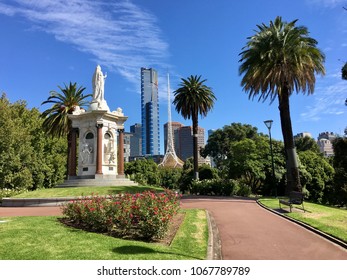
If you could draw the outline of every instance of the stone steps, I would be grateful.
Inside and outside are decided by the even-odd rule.
[[[85,186],[138,186],[138,184],[137,183],[126,178],[104,178],[100,179],[73,179],[67,180],[63,183],[56,186],[56,188],[74,187]]]

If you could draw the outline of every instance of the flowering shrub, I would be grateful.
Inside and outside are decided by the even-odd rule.
[[[62,207],[63,213],[65,215],[73,222],[79,226],[86,229],[95,231],[100,232],[106,232],[112,226],[107,218],[107,213],[110,212],[110,203],[106,197],[101,197],[92,195],[94,196],[88,197],[83,198],[85,199],[71,201],[70,203],[66,204]]]
[[[71,221],[86,229],[102,232],[111,231],[119,236],[128,236],[137,238],[152,239],[162,238],[166,234],[170,222],[179,209],[180,205],[180,196],[168,189],[163,193],[154,193],[150,191],[134,194],[126,194],[119,196],[107,197],[109,198],[94,196],[78,201],[73,201],[63,206],[63,214],[67,216]]]

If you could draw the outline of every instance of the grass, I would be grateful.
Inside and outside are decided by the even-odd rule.
[[[162,191],[163,189],[159,187],[145,186],[116,186],[102,187],[72,187],[58,188],[42,189],[31,191],[26,192],[13,196],[13,198],[37,198],[68,197],[85,196],[93,194],[96,195],[112,195],[120,193],[126,193],[124,192],[131,193],[142,192],[146,190],[158,191]]]
[[[184,210],[185,214],[185,218],[170,246],[163,245],[158,243],[148,243],[139,241],[125,240],[101,234],[93,233],[65,226],[58,221],[57,217],[16,217],[2,218],[3,222],[0,223],[0,237],[1,243],[0,256],[0,260],[179,260],[196,259],[201,260],[206,258],[208,233],[206,215],[204,210],[194,209]]]
[[[283,214],[292,218],[307,224],[319,230],[328,234],[345,242],[347,242],[347,210],[308,202],[304,202],[305,212],[299,210],[291,213],[289,212]],[[258,201],[267,207],[275,210],[279,209],[278,199],[263,198]],[[283,208],[285,209],[289,211],[289,208]]]

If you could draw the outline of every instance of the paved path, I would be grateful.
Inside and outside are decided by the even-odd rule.
[[[318,259],[333,260],[347,260],[347,250],[313,233],[294,223],[280,217],[260,207],[254,200],[234,199],[182,199],[182,208],[200,208],[209,210],[216,222],[220,235],[222,247],[222,253],[223,259],[248,260],[289,260],[293,259],[304,260],[314,260]],[[60,215],[61,211],[59,207],[27,207],[13,208],[5,207],[0,209],[0,217],[11,216],[27,216]]]
[[[302,227],[275,214],[259,206],[254,200],[232,199],[205,199],[183,199],[183,208],[201,208],[209,210],[216,222],[220,235],[222,247],[222,253],[223,259],[248,260],[315,260],[320,259],[333,260],[338,259],[343,260],[347,260],[347,250],[307,230]]]

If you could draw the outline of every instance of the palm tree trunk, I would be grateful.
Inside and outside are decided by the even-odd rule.
[[[194,178],[195,180],[199,180],[198,163],[198,117],[197,112],[195,115],[194,113],[192,117],[193,129],[193,154],[194,172]]]
[[[289,92],[287,87],[284,87],[281,95],[278,95],[279,103],[279,107],[281,123],[282,133],[284,142],[286,158],[286,164],[287,184],[285,192],[287,196],[291,191],[301,191],[301,187],[299,173],[297,157],[294,141],[291,121],[289,105]]]

